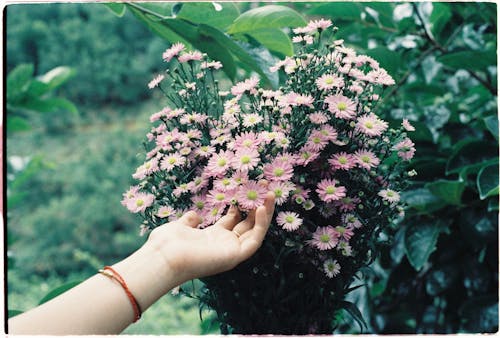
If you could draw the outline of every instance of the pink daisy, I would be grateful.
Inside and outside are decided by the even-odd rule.
[[[389,75],[385,69],[381,68],[378,68],[380,69],[370,71],[366,76],[369,82],[377,83],[380,84],[388,86],[390,85],[394,85],[395,83],[394,79]]]
[[[351,100],[343,95],[331,95],[326,97],[324,101],[327,105],[330,112],[336,117],[342,119],[353,119],[356,115],[356,103]]]
[[[208,185],[208,180],[206,177],[200,176],[196,176],[190,183],[190,191],[193,193],[197,193]]]
[[[267,163],[263,168],[264,172],[264,177],[270,181],[287,181],[291,179],[293,175],[293,165],[288,162],[278,160],[274,159],[271,163]]]
[[[194,211],[199,212],[200,212],[206,207],[207,203],[207,199],[205,195],[196,195],[191,198],[192,204],[193,202]]]
[[[225,209],[225,207],[221,206],[214,206],[207,208],[202,212],[202,214],[203,221],[200,225],[200,228],[202,228],[215,223],[216,222],[221,218],[223,213]]]
[[[336,186],[337,182],[336,180],[328,179],[323,179],[318,183],[316,191],[320,199],[325,202],[335,201],[340,199],[346,196],[346,188],[342,186]]]
[[[307,147],[302,147],[299,152],[296,162],[299,165],[305,166],[310,163],[312,162],[319,157],[320,153],[311,149]]]
[[[291,191],[295,188],[293,184],[289,182],[273,181],[268,186],[269,191],[270,191],[274,192],[276,204],[281,205],[286,202],[289,196]]]
[[[147,176],[159,170],[158,164],[158,160],[155,158],[152,159],[144,163],[140,166],[138,167],[136,171],[132,176],[135,179],[141,180],[145,178]]]
[[[354,210],[361,200],[357,197],[347,197],[347,196],[335,202],[334,203],[335,208],[336,207],[342,212],[350,211]]]
[[[319,131],[323,136],[326,140],[331,141],[336,141],[338,136],[337,132],[332,126],[328,125],[323,125],[319,130]]]
[[[389,189],[383,189],[385,190],[381,190],[378,194],[384,200],[391,203],[395,203],[399,202],[400,198],[400,197],[399,193],[393,190]]]
[[[407,131],[415,131],[415,127],[412,126],[408,120],[409,119],[403,119],[402,124],[403,128]]]
[[[180,166],[184,165],[187,159],[178,153],[171,153],[173,154],[166,155],[162,160],[160,164],[160,168],[163,170],[170,171],[174,168]]]
[[[185,47],[182,43],[176,43],[173,45],[163,53],[162,58],[163,56],[164,61],[168,62],[174,57],[178,55]]]
[[[345,256],[352,256],[352,248],[348,242],[343,240],[340,240],[337,246],[337,250],[341,251],[342,255]]]
[[[309,136],[305,145],[307,148],[315,152],[318,152],[325,148],[328,143],[328,140],[324,137],[322,133],[321,133],[317,130],[313,130]]]
[[[328,116],[325,114],[321,112],[317,112],[310,114],[308,117],[310,121],[314,124],[323,124],[327,122],[328,122]]]
[[[311,29],[318,29],[323,30],[331,26],[332,24],[331,20],[320,19],[318,20],[312,20],[308,23],[307,27]]]
[[[328,161],[328,162],[333,170],[348,170],[356,166],[356,163],[354,158],[353,155],[349,154],[345,152],[341,152],[341,153],[334,154]]]
[[[202,53],[198,51],[191,51],[181,55],[178,57],[178,61],[182,63],[192,61],[200,61],[203,57]]]
[[[328,250],[333,248],[337,245],[338,241],[337,234],[331,226],[325,227],[317,227],[316,231],[312,234],[312,238],[309,242],[310,244],[320,250]]]
[[[347,214],[342,215],[342,220],[346,225],[348,227],[358,228],[362,227],[362,224],[359,220],[355,215],[351,213],[347,213]]]
[[[358,165],[359,166],[368,170],[373,167],[377,167],[380,162],[380,161],[372,151],[366,150],[359,150],[355,152],[354,157],[355,160]]]
[[[397,144],[392,149],[399,152],[397,153],[399,157],[405,160],[409,160],[413,158],[415,151],[414,144],[409,138],[405,138],[405,139]]]
[[[164,78],[164,75],[160,74],[159,74],[148,83],[149,90],[150,89],[152,89],[156,87],[161,83]]]
[[[336,226],[334,229],[334,230],[338,235],[339,238],[348,241],[354,234],[352,228],[340,226]]]
[[[234,141],[232,145],[233,148],[240,148],[257,149],[261,143],[262,141],[261,136],[251,131],[249,132],[244,132],[238,135],[236,135]]]
[[[232,195],[226,191],[210,190],[212,191],[209,191],[206,197],[209,204],[209,205],[222,207],[229,204],[230,200],[231,202]]]
[[[209,145],[204,145],[206,146],[201,146],[196,149],[195,152],[196,155],[204,158],[209,157],[215,152],[215,148],[214,147]]]
[[[234,179],[225,177],[214,181],[214,188],[221,191],[227,191],[234,190],[237,186],[238,185]]]
[[[279,223],[277,224],[287,231],[294,231],[296,230],[302,225],[303,221],[296,212],[286,212],[282,211],[280,212],[279,212],[276,218],[276,222]]]
[[[183,194],[188,193],[190,189],[190,185],[187,183],[181,183],[183,184],[179,184],[172,192],[174,196],[178,197],[182,195]]]
[[[327,277],[332,278],[338,275],[340,272],[341,267],[337,260],[330,259],[326,259],[323,265],[324,274],[325,273]]]
[[[263,205],[267,191],[268,190],[256,182],[251,180],[239,187],[238,191],[235,196],[239,206],[244,210],[251,210]]]
[[[175,210],[170,206],[163,206],[161,207],[160,207],[156,215],[161,218],[167,218],[167,219],[175,213]]]
[[[237,150],[233,158],[231,163],[232,167],[236,170],[243,171],[248,171],[254,169],[258,165],[260,161],[259,152],[254,149],[242,148]]]
[[[243,117],[243,123],[242,123],[244,127],[251,127],[256,125],[262,122],[263,120],[262,116],[256,113],[253,113],[249,114],[245,114]]]
[[[231,163],[234,156],[234,153],[230,151],[221,151],[221,152],[213,154],[209,160],[205,169],[207,174],[210,176],[220,176],[224,175],[226,171],[230,168]]]
[[[124,193],[123,194],[123,200],[122,198],[121,203],[123,206],[127,206],[128,201],[132,198],[139,192],[140,188],[138,185],[134,185],[136,186],[132,186]]]
[[[370,114],[359,117],[356,125],[356,129],[362,133],[370,137],[380,136],[388,127],[388,123],[378,118],[375,114],[372,113]]]
[[[217,61],[212,61],[210,62],[204,62],[201,64],[201,68],[204,69],[211,68],[215,69],[219,69],[223,66],[221,62]]]
[[[231,88],[231,93],[236,96],[241,95],[247,91],[252,91],[258,85],[259,81],[260,80],[256,77],[254,76],[250,78],[236,84]]]
[[[320,78],[316,79],[315,83],[319,90],[328,90],[334,88],[340,88],[344,86],[344,79],[334,74],[325,74],[320,77]]]
[[[152,194],[140,192],[137,192],[134,196],[127,200],[126,205],[127,209],[133,213],[143,212],[146,208],[152,205],[155,198],[156,197]]]

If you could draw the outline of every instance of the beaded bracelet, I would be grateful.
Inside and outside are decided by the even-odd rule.
[[[125,281],[119,273],[110,266],[106,266],[102,269],[98,270],[98,272],[108,277],[117,281],[121,285],[130,301],[133,308],[135,317],[134,322],[138,321],[141,317],[142,311],[139,304],[134,296],[129,289]]]

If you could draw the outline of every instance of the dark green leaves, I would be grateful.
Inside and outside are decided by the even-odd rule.
[[[470,138],[459,142],[453,147],[453,151],[448,160],[446,170],[448,174],[457,173],[463,170],[474,171],[472,170],[477,170],[483,166],[485,161],[488,161],[496,157],[498,153],[498,148],[484,141]]]
[[[7,100],[11,99],[16,99],[22,92],[26,90],[33,76],[34,68],[33,64],[21,64],[15,68],[8,74],[6,83],[7,85]]]
[[[362,12],[360,4],[353,2],[329,2],[315,6],[308,12],[309,14],[327,16],[335,20],[361,20],[361,14]]]
[[[239,14],[238,8],[232,3],[194,2],[182,3],[182,6],[179,11],[175,16],[175,18],[185,20],[193,23],[209,25],[221,30],[224,30],[232,24]]]
[[[437,180],[437,181],[426,184],[426,188],[427,188],[436,196],[447,203],[453,205],[460,205],[461,201],[461,197],[466,185],[464,181]]]
[[[485,166],[479,171],[477,178],[477,187],[480,195],[480,199],[483,200],[490,196],[499,195],[499,167],[498,163]]]
[[[295,27],[307,24],[301,15],[289,7],[276,5],[271,5],[267,6],[259,7],[248,11],[240,15],[229,28],[227,32],[231,34],[253,31],[266,28],[272,28]]]
[[[360,311],[357,306],[353,303],[346,301],[341,301],[340,304],[341,308],[347,311],[356,322],[359,326],[361,330],[362,331],[367,328],[367,325]]]
[[[406,229],[404,241],[405,245],[405,251],[408,259],[411,264],[416,270],[420,270],[424,265],[433,251],[435,250],[438,237],[441,227],[436,220],[436,222],[431,222],[416,224],[412,224]]]
[[[455,69],[468,69],[476,71],[481,70],[485,70],[489,66],[495,65],[497,59],[495,50],[491,49],[492,50],[478,51],[460,51],[448,53],[437,57],[437,60],[442,63],[446,66]]]

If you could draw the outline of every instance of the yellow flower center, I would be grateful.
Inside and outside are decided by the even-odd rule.
[[[330,185],[331,186],[327,186],[325,190],[325,191],[327,194],[331,194],[335,193],[336,189],[334,186]]]
[[[337,104],[337,108],[341,111],[346,110],[347,106],[348,105],[344,102],[340,102]]]
[[[251,190],[249,191],[248,191],[246,195],[248,199],[253,201],[257,199],[258,195],[256,191],[255,190]]]

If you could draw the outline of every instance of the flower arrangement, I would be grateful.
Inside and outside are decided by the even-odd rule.
[[[296,55],[278,62],[270,71],[280,72],[285,81],[278,90],[260,89],[258,77],[252,77],[232,86],[229,91],[221,91],[216,75],[222,64],[197,51],[187,51],[181,43],[176,43],[163,53],[163,60],[169,63],[169,69],[149,82],[150,89],[158,87],[169,101],[169,105],[150,117],[153,127],[147,135],[146,160],[132,176],[141,182],[125,192],[122,202],[130,211],[143,215],[142,231],[146,231],[178,217],[189,210],[194,210],[204,219],[199,227],[208,227],[218,220],[232,204],[244,212],[262,205],[266,191],[272,190],[276,197],[275,217],[265,241],[256,255],[233,270],[207,279],[199,300],[216,310],[223,332],[293,334],[332,332],[336,311],[343,308],[353,311],[349,303],[344,300],[360,270],[373,260],[386,232],[402,217],[403,209],[399,194],[412,174],[405,167],[416,151],[406,132],[415,130],[407,120],[393,128],[373,112],[384,88],[395,83],[393,79],[372,57],[357,54],[340,40],[333,40],[336,29],[329,20],[317,20],[294,30],[293,42],[298,45]]]

